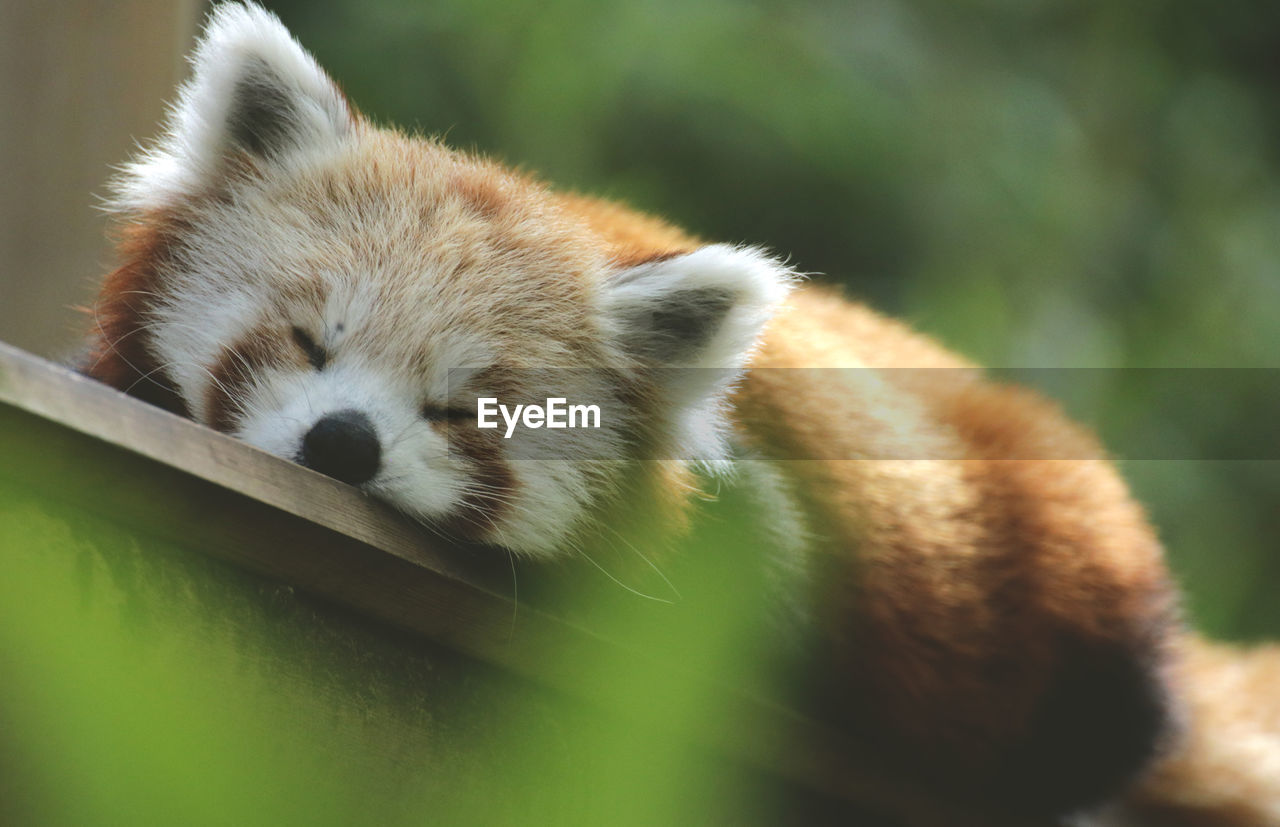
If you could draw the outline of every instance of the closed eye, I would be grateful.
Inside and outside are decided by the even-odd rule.
[[[423,419],[432,422],[444,422],[461,420],[473,416],[473,412],[465,408],[445,406],[428,403],[422,407],[420,413]]]
[[[295,326],[291,331],[293,340],[306,356],[311,365],[318,371],[324,369],[328,360],[328,352],[321,346],[303,329]]]

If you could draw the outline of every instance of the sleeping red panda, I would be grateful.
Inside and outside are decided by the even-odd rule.
[[[550,561],[597,545],[606,534],[641,525],[678,538],[698,516],[696,491],[717,486],[756,485],[774,498],[766,519],[786,520],[787,530],[760,533],[797,582],[788,599],[802,600],[827,715],[887,750],[910,758],[931,778],[1022,813],[1084,812],[1111,801],[1110,818],[1202,817],[1209,824],[1280,824],[1280,728],[1217,720],[1208,698],[1242,669],[1273,670],[1269,652],[1247,667],[1185,638],[1159,542],[1094,440],[1033,394],[983,381],[974,366],[891,320],[798,279],[783,263],[757,248],[704,243],[659,220],[598,200],[559,193],[494,163],[368,123],[272,14],[250,3],[215,9],[162,137],[117,180],[113,205],[125,221],[120,266],[105,278],[82,371],[133,395],[342,480],[451,535]],[[558,397],[586,400],[608,413],[597,428],[540,430],[531,439],[559,458],[518,456],[503,427],[479,428],[477,400],[550,399],[537,378],[557,368]]]

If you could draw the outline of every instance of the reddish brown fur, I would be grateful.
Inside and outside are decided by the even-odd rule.
[[[559,207],[572,216],[584,222],[591,232],[607,245],[612,252],[612,259],[620,266],[629,266],[665,258],[696,249],[700,244],[698,240],[681,230],[653,217],[637,213],[617,203],[575,194],[559,194],[556,198]]]
[[[498,524],[507,508],[516,485],[516,480],[508,464],[504,460],[498,443],[500,436],[497,431],[481,432],[473,428],[452,428],[449,437],[449,450],[464,455],[472,466],[471,479],[473,486],[463,497],[443,526],[445,531],[463,537],[469,537]]]
[[[767,456],[806,459],[782,464],[819,534],[829,539],[821,553],[827,588],[820,597],[836,703],[845,722],[913,757],[932,756],[925,768],[965,785],[1008,776],[1013,761],[1053,762],[1058,744],[1034,745],[1055,679],[1111,656],[1158,660],[1177,619],[1158,544],[1111,467],[1101,459],[1040,460],[1048,456],[1096,457],[1102,454],[1093,441],[1032,394],[977,381],[971,365],[892,321],[820,289],[806,289],[775,319],[734,402],[739,435]],[[596,346],[583,283],[561,277],[579,257],[601,247],[619,265],[654,261],[696,248],[697,242],[679,230],[612,204],[571,195],[548,196],[542,189],[491,165],[454,160],[447,189],[418,178],[423,187],[457,201],[486,223],[473,244],[453,250],[452,270],[467,280],[502,272],[479,261],[544,261],[527,289],[564,313],[582,312],[582,319],[556,318],[555,336],[588,359]],[[164,224],[152,219],[131,232],[122,250],[126,263],[108,280],[103,299],[104,339],[133,344],[116,359],[105,358],[92,374],[121,388],[137,381],[124,359],[147,371],[143,308],[129,302],[129,290],[152,291],[156,259],[173,253]],[[227,431],[235,422],[237,395],[261,367],[287,358],[285,332],[260,328],[232,345],[213,368],[216,381],[208,391],[210,423]],[[515,482],[494,444],[460,445],[477,467],[477,487],[460,507],[453,528],[465,535],[499,518]],[[411,145],[389,137],[372,170],[363,171],[358,195],[347,180],[324,179],[317,185],[343,204],[380,203],[422,162]],[[522,368],[520,343],[541,335],[546,319],[522,309],[475,306],[473,324],[511,338],[509,371]],[[663,511],[685,499],[689,473],[673,462],[644,463],[632,491]],[[932,373],[848,371],[844,386],[809,368],[933,368]],[[548,236],[513,231],[567,220],[581,223]],[[382,240],[362,238],[375,265]],[[914,416],[920,424],[896,436],[893,427]],[[564,255],[567,267],[547,266],[547,255]]]
[[[89,349],[83,363],[83,372],[96,379],[180,415],[189,415],[185,403],[175,391],[162,365],[158,364],[148,348],[147,326],[151,308],[158,297],[157,270],[174,254],[183,229],[183,220],[174,214],[156,212],[122,228],[117,250],[122,264],[106,277],[97,302],[89,311],[92,317],[89,334]]]
[[[207,389],[205,415],[209,426],[224,432],[231,432],[236,426],[241,413],[239,401],[246,397],[246,390],[266,368],[292,361],[305,370],[306,357],[297,347],[288,343],[288,332],[275,325],[268,325],[252,330],[235,343],[225,347],[220,357],[211,369],[210,383]]]
[[[1010,799],[1049,776],[1108,761],[1110,731],[1134,726],[1131,763],[1165,723],[1158,681],[1177,687],[1176,603],[1153,531],[1094,441],[1035,395],[981,381],[974,366],[903,326],[821,288],[799,289],[767,331],[746,381],[734,396],[733,424],[741,440],[779,462],[817,537],[823,648],[835,716],[947,782]],[[600,252],[617,267],[659,261],[700,246],[695,238],[661,221],[587,196],[554,194],[499,167],[389,133],[368,132],[357,159],[300,184],[299,204],[342,204],[345,211],[307,213],[314,222],[332,224],[334,249],[320,254],[382,270],[408,244],[445,276],[435,288],[460,325],[489,332],[508,372],[545,365],[547,359],[594,364],[601,353],[591,284],[582,275]],[[158,266],[177,252],[184,222],[172,215],[152,214],[128,228],[120,249],[123,265],[108,277],[99,305],[89,375],[179,412],[187,413],[148,350],[146,327]],[[680,462],[640,462],[618,497],[602,504],[597,530],[628,532],[625,520],[683,528],[693,479]],[[211,425],[227,430],[235,422],[237,394],[262,366],[303,355],[287,348],[287,331],[263,328],[232,345],[212,369],[217,380],[207,397]],[[476,463],[478,487],[463,503],[452,527],[464,535],[500,518],[516,482],[490,435],[457,445]],[[351,331],[352,344],[375,354],[387,330],[413,330],[420,313],[397,299],[405,289],[403,273],[384,283],[379,328]],[[350,214],[375,213],[387,203],[410,204],[410,238],[348,232]],[[1186,752],[1155,775],[1149,808],[1203,768]],[[640,384],[623,390],[639,411],[652,411],[656,397]],[[443,215],[464,227],[439,246],[431,232]],[[303,280],[290,287],[299,301],[321,301]],[[1101,795],[1124,776],[1118,774],[1076,794]],[[541,301],[524,303],[511,287],[511,272],[522,273],[520,291]],[[1209,721],[1211,703],[1195,695],[1194,716]],[[804,368],[843,368],[840,378]],[[1199,680],[1195,666],[1182,674],[1187,686]],[[550,341],[560,350],[532,351]]]
[[[1254,827],[1277,824],[1280,819],[1280,712],[1280,647],[1274,645],[1240,649],[1188,637],[1179,644],[1183,656],[1175,681],[1190,702],[1188,737],[1149,777],[1134,796],[1126,816],[1142,827]]]
[[[1052,761],[1019,748],[1044,724],[1045,700],[1066,670],[1114,669],[1116,658],[1131,658],[1168,692],[1172,719],[1161,746],[1169,754],[1133,795],[1132,815],[1148,825],[1263,825],[1277,817],[1276,763],[1280,758],[1280,648],[1242,654],[1182,638],[1177,602],[1154,534],[1097,442],[1034,393],[981,381],[973,365],[902,326],[820,288],[796,292],[789,310],[775,320],[734,403],[740,436],[770,456],[815,458],[783,463],[828,545],[824,571],[833,576],[826,598],[826,623],[841,708],[862,731],[880,736],[902,756],[963,787],[1010,775],[1010,761]],[[616,262],[636,264],[697,246],[693,239],[648,217],[635,217],[619,206],[573,196],[561,202],[610,245]],[[1048,704],[1070,726],[1125,729],[1127,707],[1111,719],[1105,697],[1090,697],[1084,708]],[[898,444],[878,427],[915,409],[927,421],[917,444]],[[894,368],[878,378],[853,376],[850,387],[832,388],[829,376],[794,367]],[[1105,753],[1066,755],[1058,771],[1072,772],[1071,761],[1107,761]],[[874,464],[848,460],[849,456],[890,457]],[[1178,740],[1175,720],[1187,721],[1188,736]],[[1017,791],[1008,787],[990,792],[1016,801]]]
[[[767,456],[810,458],[782,464],[820,533],[831,540],[822,553],[829,586],[822,598],[837,705],[849,724],[888,743],[927,772],[965,788],[1019,779],[1025,770],[1071,773],[1075,762],[1108,762],[1085,752],[1093,736],[1103,745],[1110,729],[1119,730],[1133,768],[1167,722],[1157,682],[1171,670],[1169,643],[1179,626],[1175,597],[1154,534],[1096,443],[1035,394],[982,382],[971,364],[891,321],[822,289],[805,289],[772,325],[735,400],[735,419],[743,439]],[[633,264],[697,246],[682,232],[614,205],[568,195],[560,201],[611,247],[615,261]],[[1107,719],[1106,698],[1090,696],[1091,671],[1143,709],[1120,705],[1117,715],[1137,720]],[[795,369],[816,367],[934,369],[929,371],[851,372],[849,385],[834,388],[829,374]],[[904,445],[887,436],[885,428],[913,410],[922,422]],[[1118,765],[1115,778],[1084,782],[1080,795],[1102,795],[1128,770]]]
[[[756,369],[738,395],[737,410],[743,429],[770,453],[819,459],[785,464],[833,542],[828,566],[834,581],[826,600],[833,663],[855,723],[898,743],[905,732],[910,755],[934,755],[939,768],[967,767],[976,779],[1000,766],[1012,745],[1030,736],[1040,702],[1068,647],[1115,647],[1136,657],[1159,650],[1176,623],[1173,598],[1156,540],[1111,467],[1101,460],[1010,460],[1003,457],[1097,456],[1096,445],[1035,396],[965,379],[966,364],[898,325],[819,291],[795,295],[792,310],[776,321],[754,365],[757,369],[823,365],[952,368],[956,374],[851,371],[843,388],[822,372]],[[951,435],[932,424],[903,446],[882,435],[880,425],[911,415],[915,405],[926,418],[952,426]],[[889,458],[875,464],[847,460],[858,455]],[[874,709],[876,720],[861,719],[857,712]]]
[[[484,219],[491,220],[498,217],[511,203],[511,195],[503,185],[502,179],[489,176],[479,176],[460,171],[454,177],[451,189],[469,207],[475,211]]]

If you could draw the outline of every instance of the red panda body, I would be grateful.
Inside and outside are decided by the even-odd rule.
[[[555,192],[497,165],[367,124],[273,17],[254,6],[225,5],[216,10],[165,136],[118,184],[116,205],[127,217],[120,267],[108,277],[98,302],[85,372],[120,389],[349,482],[442,529],[539,559],[569,554],[633,519],[681,531],[691,517],[688,495],[710,467],[767,462],[805,529],[792,550],[810,576],[806,589],[824,712],[939,781],[1021,812],[1068,813],[1117,797],[1178,737],[1185,676],[1176,601],[1154,532],[1093,439],[1031,393],[982,381],[974,366],[905,327],[819,287],[798,287],[786,267],[757,250],[701,243],[678,229],[614,204]],[[499,432],[463,431],[448,374],[464,367],[476,394],[529,395],[531,369],[599,367],[577,390],[605,398],[630,413],[600,432],[556,435],[568,460],[512,460]]]

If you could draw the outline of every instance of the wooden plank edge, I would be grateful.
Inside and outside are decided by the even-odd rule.
[[[328,553],[304,566],[288,566],[251,549],[201,548],[205,553],[286,583],[410,633],[440,643],[536,683],[607,709],[610,702],[597,691],[546,665],[545,651],[569,658],[630,662],[647,657],[522,602],[518,607],[449,554],[422,527],[346,485],[137,400],[68,369],[0,342],[0,403],[186,477],[280,513],[324,533]],[[697,733],[705,742],[725,755],[850,804],[877,807],[904,817],[907,824],[1014,824],[986,814],[967,816],[963,804],[956,804],[886,768],[873,753],[791,710],[731,688],[722,688],[725,702],[738,709],[733,719],[753,721],[753,729]],[[346,566],[361,573],[364,585],[358,589],[323,575]]]

